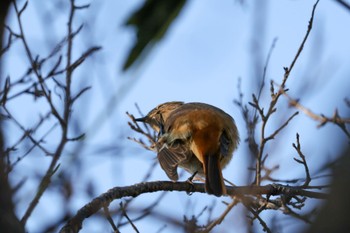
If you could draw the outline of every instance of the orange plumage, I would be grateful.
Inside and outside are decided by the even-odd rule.
[[[143,121],[154,122],[152,128],[161,133],[157,143],[158,147],[158,159],[161,166],[171,180],[178,180],[177,167],[179,166],[191,173],[198,172],[198,175],[205,177],[206,189],[207,193],[220,196],[226,193],[226,190],[221,170],[226,166],[231,159],[233,151],[236,149],[239,142],[239,136],[237,128],[232,117],[217,107],[202,103],[189,103],[185,104],[181,102],[169,102],[161,105],[151,111],[146,117],[140,119]]]

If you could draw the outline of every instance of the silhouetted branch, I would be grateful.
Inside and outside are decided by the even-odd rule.
[[[346,2],[343,0],[334,0],[337,2],[341,5],[346,9],[350,11],[350,4]]]
[[[128,122],[128,126],[129,125],[131,129],[140,134],[146,136],[146,137],[149,141],[150,145],[145,144],[142,140],[143,139],[137,139],[129,137],[127,138],[137,143],[147,150],[156,151],[155,144],[157,140],[156,136],[155,135],[151,135],[149,130],[147,126],[145,126],[146,130],[146,132],[145,133],[144,129],[139,126],[138,122],[135,121],[135,117],[127,112],[128,113],[126,113],[131,120],[133,122]]]
[[[137,233],[139,233],[139,231],[133,222],[128,216],[126,212],[125,208],[124,208],[122,203],[120,203],[120,209],[121,209],[124,216],[130,224],[135,231]]]
[[[311,178],[305,156],[304,155],[301,150],[301,147],[299,139],[299,135],[297,132],[296,136],[297,144],[294,144],[293,142],[293,146],[298,153],[298,154],[301,159],[301,160],[294,158],[295,161],[301,164],[305,167],[305,172],[306,176],[304,184],[301,186],[305,187],[309,187],[308,186],[311,181]]]
[[[297,100],[294,99],[289,96],[286,92],[282,91],[282,94],[286,96],[288,98],[289,102],[290,105],[298,109],[304,113],[306,115],[316,121],[320,122],[319,126],[317,127],[321,127],[329,123],[333,123],[339,127],[346,135],[350,140],[350,134],[346,126],[348,124],[350,124],[350,118],[346,118],[340,117],[340,116],[337,109],[335,110],[333,115],[332,117],[328,117],[322,114],[317,114],[312,111],[312,110],[305,107]]]
[[[26,136],[30,139],[34,146],[39,147],[47,155],[52,155],[52,160],[45,174],[41,179],[40,183],[36,192],[21,220],[24,226],[43,194],[51,183],[51,179],[59,167],[58,162],[67,143],[70,142],[80,140],[84,137],[84,133],[74,137],[69,137],[69,127],[73,103],[85,92],[89,89],[89,87],[83,88],[73,97],[71,88],[74,70],[88,57],[102,48],[97,45],[86,50],[76,61],[72,61],[73,40],[77,34],[82,30],[82,25],[76,30],[73,29],[73,23],[75,11],[86,8],[87,5],[79,7],[75,6],[75,0],[70,0],[70,9],[67,27],[67,36],[61,41],[57,45],[48,56],[41,59],[37,56],[34,57],[32,51],[27,42],[22,23],[21,17],[27,6],[27,1],[22,8],[19,8],[16,1],[13,1],[20,33],[18,35],[25,48],[26,54],[30,64],[30,67],[23,78],[11,85],[7,85],[3,92],[1,93],[6,100],[1,101],[3,105],[9,100],[25,94],[30,94],[37,98],[44,97],[51,110],[51,114],[55,117],[59,124],[61,129],[61,136],[58,141],[57,146],[54,152],[49,152],[42,146],[44,138],[39,141],[35,140],[30,133]],[[60,70],[59,69],[63,57],[61,55],[49,71],[47,76],[43,75],[42,67],[45,62],[52,58],[60,52],[65,44],[67,43],[66,64],[64,69]],[[10,97],[6,98],[8,90],[15,85],[26,82],[25,77],[32,73],[34,74],[37,80],[23,90],[18,92]],[[59,111],[59,105],[54,100],[54,94],[61,98],[61,95],[51,90],[52,87],[46,83],[49,79],[53,80],[54,84],[63,91],[63,99],[61,108],[62,112]],[[65,74],[65,81],[58,81],[54,76],[59,74]],[[6,115],[11,116],[8,111]],[[23,126],[21,130],[25,130]],[[17,120],[13,119],[14,123]]]
[[[203,230],[199,231],[201,233],[207,233],[211,232],[214,228],[215,226],[220,225],[227,215],[232,209],[234,207],[239,203],[239,199],[234,198],[231,203],[228,204],[225,210],[221,215],[221,216],[212,222]]]
[[[319,0],[317,0],[313,7],[310,20],[309,21],[308,28],[306,33],[301,44],[300,45],[298,50],[292,62],[289,67],[289,68],[286,67],[284,68],[285,72],[284,78],[280,88],[282,91],[285,87],[285,84],[293,68],[301,53],[308,38],[312,29],[315,12],[317,6],[319,2]]]
[[[98,211],[104,206],[108,206],[113,201],[125,197],[136,197],[142,194],[163,191],[172,191],[195,192],[205,193],[205,184],[196,184],[198,183],[191,184],[188,182],[157,181],[155,182],[145,182],[133,185],[132,186],[118,187],[113,188],[97,197],[80,209],[74,217],[70,219],[60,231],[60,233],[65,233],[78,232],[81,228],[84,220]],[[308,191],[300,187],[294,187],[275,184],[260,186],[239,186],[231,187],[227,186],[227,191],[228,195],[238,196],[249,195],[262,195],[277,196],[281,195],[292,196],[301,196],[319,199],[325,199],[329,195],[323,193]]]
[[[272,169],[265,166],[265,162],[269,155],[266,151],[266,146],[268,142],[276,137],[290,122],[299,113],[297,112],[293,113],[287,120],[270,134],[267,136],[267,126],[270,121],[271,123],[271,116],[277,113],[277,105],[281,96],[288,91],[286,84],[295,65],[298,60],[312,29],[315,12],[318,2],[317,0],[313,7],[307,30],[303,39],[289,67],[284,68],[285,72],[282,81],[282,83],[276,92],[274,83],[271,79],[270,86],[270,95],[271,97],[269,106],[265,107],[260,103],[260,97],[265,84],[265,79],[268,63],[275,41],[273,43],[270,49],[264,69],[263,78],[257,97],[254,93],[252,96],[253,101],[248,103],[249,105],[253,107],[254,113],[251,117],[248,106],[243,103],[243,94],[240,87],[240,82],[238,89],[239,95],[239,99],[235,101],[242,113],[246,127],[248,132],[248,136],[247,140],[250,151],[255,158],[255,172],[255,179],[254,184],[259,187],[261,184],[262,180],[273,180],[271,177],[271,173],[280,167],[275,165]],[[300,207],[304,205],[305,200],[298,198],[294,195],[288,195],[282,194],[280,198],[270,200],[269,196],[265,198],[258,196],[250,200],[250,204],[246,202],[246,200],[241,199],[247,209],[253,216],[252,221],[256,219],[258,220],[264,231],[271,232],[265,221],[260,216],[260,212],[266,209],[282,209],[289,212],[292,215],[298,216],[297,214],[289,210],[289,206],[296,207]],[[296,161],[304,165],[306,174],[306,178],[303,187],[307,187],[310,183],[311,179],[306,161],[300,149],[300,144],[297,138],[297,145],[294,145],[301,159],[301,160],[296,159]],[[260,140],[258,143],[255,138],[258,124],[258,120],[261,120],[260,136]],[[299,179],[293,179],[289,180],[285,180],[285,183],[295,183],[301,180]],[[296,205],[292,200],[293,198],[298,200]],[[264,170],[264,176],[262,175]]]
[[[120,233],[120,232],[114,222],[111,216],[109,211],[108,206],[104,206],[104,208],[103,206],[104,212],[106,216],[106,217],[112,228],[115,233]]]

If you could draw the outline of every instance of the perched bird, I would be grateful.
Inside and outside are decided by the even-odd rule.
[[[233,118],[222,110],[211,105],[200,103],[167,102],[158,106],[149,112],[146,117],[135,120],[147,122],[154,130],[160,134],[157,144],[158,154],[157,156],[161,166],[171,180],[178,180],[177,166],[183,168],[192,174],[196,173],[200,176],[205,178],[206,192],[218,196],[226,194],[226,190],[222,174],[222,170],[228,163],[231,160],[233,151],[237,148],[239,141],[239,134]]]

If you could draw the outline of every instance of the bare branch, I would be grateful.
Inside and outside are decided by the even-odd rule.
[[[270,105],[268,109],[265,114],[262,107],[260,107],[258,99],[253,95],[253,107],[258,110],[259,113],[262,120],[261,132],[260,139],[260,144],[259,149],[257,154],[256,169],[256,174],[255,181],[256,185],[260,185],[261,180],[262,160],[265,147],[267,140],[265,133],[266,125],[271,115],[276,112],[276,105],[278,101],[280,96],[288,90],[284,88],[291,72],[302,51],[304,46],[311,31],[316,7],[319,1],[319,0],[314,4],[313,8],[307,31],[301,44],[292,62],[288,68],[284,68],[285,72],[282,83],[279,90],[276,94],[274,92],[273,83],[271,83],[271,100]],[[290,119],[276,131],[277,134],[280,130],[284,128],[288,123],[295,115],[293,115]],[[271,136],[277,136],[272,134]]]
[[[285,73],[283,81],[281,86],[283,90],[285,86],[285,84],[293,68],[301,53],[307,40],[312,29],[315,12],[317,5],[319,2],[319,0],[317,0],[313,7],[310,20],[309,21],[308,28],[304,38],[302,42],[299,47],[298,51],[289,67],[290,68],[285,68]]]
[[[31,52],[25,38],[19,13],[16,2],[14,2],[15,9],[17,16],[18,23],[20,28],[22,41],[24,45],[26,52],[31,64],[32,69],[37,77],[42,91],[47,100],[47,101],[51,108],[52,114],[56,117],[59,122],[61,126],[62,131],[61,138],[55,151],[53,154],[52,160],[45,174],[42,178],[39,185],[38,189],[34,197],[30,203],[21,220],[21,222],[24,226],[45,191],[51,183],[51,178],[55,172],[60,167],[57,164],[60,157],[61,156],[66,144],[69,141],[68,136],[68,127],[70,118],[72,103],[71,89],[73,69],[71,67],[72,52],[73,40],[73,23],[74,15],[75,11],[74,0],[71,0],[69,17],[68,22],[67,36],[68,40],[67,53],[66,76],[65,91],[65,99],[63,109],[63,116],[60,115],[53,104],[51,92],[47,87],[43,78],[41,74],[40,67],[38,62],[38,58],[33,59]],[[81,136],[78,137],[72,140],[78,140]]]
[[[257,100],[258,99],[259,101],[264,87],[265,86],[265,82],[266,78],[267,70],[271,56],[277,42],[277,38],[274,38],[271,45],[270,49],[267,56],[263,72],[262,80],[258,94]]]
[[[290,105],[298,109],[308,116],[312,119],[321,123],[317,127],[321,127],[329,123],[333,123],[339,127],[346,135],[350,140],[350,134],[347,128],[346,129],[346,124],[350,124],[350,118],[344,118],[340,117],[337,108],[334,112],[333,116],[331,117],[326,117],[325,115],[321,114],[320,115],[316,114],[311,110],[303,106],[299,101],[294,99],[289,96],[286,92],[282,91],[281,93],[288,98],[289,102]]]
[[[266,137],[266,141],[273,139],[274,139],[277,134],[288,125],[288,124],[295,116],[299,114],[299,112],[296,112],[290,116],[286,121],[285,123],[280,126],[276,131],[275,129],[275,133],[274,131],[270,136]]]
[[[147,129],[146,127],[147,131],[146,133],[139,125],[138,122],[135,121],[135,117],[127,112],[126,113],[131,120],[133,122],[128,122],[128,126],[129,125],[131,129],[140,134],[146,136],[146,137],[149,141],[152,144],[150,145],[146,145],[141,139],[137,139],[128,137],[128,139],[133,141],[139,144],[143,147],[148,150],[155,151],[156,149],[154,146],[157,140],[156,136],[154,135],[150,135],[150,132],[148,128]]]
[[[188,182],[157,181],[155,182],[144,182],[130,186],[120,187],[116,187],[111,189],[97,197],[80,209],[75,216],[70,219],[60,231],[60,233],[77,232],[81,229],[83,221],[87,218],[92,215],[105,206],[107,206],[114,200],[129,196],[134,197],[138,196],[144,193],[148,193],[160,191],[175,191],[196,192],[205,193],[205,184],[196,184],[198,183],[191,184]],[[309,191],[305,190],[301,187],[295,187],[272,184],[273,185],[259,186],[238,186],[232,187],[226,186],[228,195],[236,195],[240,196],[247,195],[268,195],[273,196],[277,195],[296,196],[304,196],[319,199],[324,199],[328,197],[328,194]]]
[[[90,56],[95,52],[96,52],[103,48],[99,46],[94,46],[96,47],[93,47],[89,49],[85,52],[74,62],[68,66],[67,65],[67,70],[73,71],[75,69],[81,64],[83,63],[86,58]]]
[[[267,225],[265,221],[260,217],[259,213],[252,208],[252,207],[247,204],[243,202],[243,203],[247,209],[248,209],[250,213],[252,213],[254,217],[250,220],[252,220],[252,223],[254,219],[258,219],[258,220],[260,224],[263,228],[264,233],[265,232],[272,233],[272,232],[268,226]]]
[[[350,11],[350,4],[343,0],[334,0],[337,2],[341,5],[346,9]]]
[[[154,202],[151,203],[146,207],[139,211],[138,212],[140,215],[131,220],[133,221],[134,222],[135,222],[144,218],[147,216],[148,216],[154,211],[155,207],[159,205],[164,197],[166,196],[167,192],[163,192],[156,198]],[[127,209],[132,200],[135,200],[133,199],[128,199],[124,204],[124,208]],[[129,224],[129,222],[121,222],[121,218],[117,226],[120,227]]]
[[[120,232],[114,223],[114,222],[110,214],[108,206],[103,206],[104,212],[108,221],[112,227],[113,231],[116,233],[120,233]]]
[[[299,139],[299,135],[297,132],[296,136],[297,144],[294,144],[293,142],[293,147],[294,147],[298,154],[301,159],[301,160],[294,158],[295,161],[302,164],[305,168],[305,172],[306,176],[304,184],[303,183],[302,187],[308,187],[309,183],[311,182],[311,178],[305,156],[304,155],[301,150],[301,147]]]
[[[17,18],[17,20],[20,30],[20,38],[25,48],[26,53],[28,58],[31,65],[31,68],[34,72],[38,80],[45,97],[51,108],[53,114],[59,121],[61,125],[61,127],[64,127],[65,123],[64,121],[58,112],[51,99],[51,95],[49,91],[48,92],[43,78],[38,69],[37,63],[33,56],[26,40],[24,32],[20,15],[20,11],[18,9],[16,1],[14,1],[14,6]]]
[[[73,96],[71,100],[73,104],[82,94],[83,94],[87,91],[91,89],[90,85],[89,87],[86,87],[80,90],[78,94],[77,93],[74,97]]]
[[[227,215],[232,209],[234,207],[239,203],[239,200],[237,199],[233,199],[233,201],[227,205],[227,206],[225,210],[221,215],[221,216],[214,221],[209,224],[204,230],[198,232],[204,233],[208,233],[212,231],[213,230],[215,226],[220,225],[223,220],[224,220]]]
[[[19,17],[20,17],[26,8],[28,4],[28,1],[26,1],[22,8],[23,9],[20,9],[18,13]]]
[[[121,211],[122,209],[123,214],[130,224],[135,231],[135,232],[139,233],[139,231],[133,222],[128,216],[124,207],[123,206],[122,201],[120,204]]]

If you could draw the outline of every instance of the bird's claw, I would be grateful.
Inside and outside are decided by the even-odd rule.
[[[192,195],[195,190],[194,187],[193,180],[196,175],[198,172],[199,171],[194,172],[186,181],[187,182],[191,185],[191,191],[187,191],[188,196],[189,195]]]

